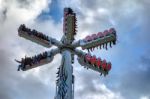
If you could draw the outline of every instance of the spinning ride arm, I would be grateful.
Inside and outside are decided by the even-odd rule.
[[[103,74],[105,77],[107,75],[111,68],[111,63],[110,62],[106,62],[105,58],[104,60],[101,60],[101,58],[96,58],[96,56],[95,55],[91,56],[92,55],[83,52],[79,50],[75,50],[75,54],[79,57],[77,59],[81,66],[83,66],[88,69],[88,68],[98,72],[102,74],[101,75]]]
[[[111,48],[113,43],[115,46],[117,38],[116,35],[116,30],[113,28],[108,29],[110,30],[106,30],[102,33],[103,32],[98,32],[97,34],[93,34],[90,36],[85,37],[83,40],[79,40],[79,41],[73,43],[72,46],[77,47],[82,47],[83,50],[86,49],[89,51],[93,51],[95,47],[99,48],[98,47],[101,49],[102,47],[106,49],[107,51],[107,49],[108,42]]]
[[[28,28],[23,24],[21,25],[20,26],[18,30],[18,34],[19,36],[27,39],[32,41],[45,47],[49,48],[53,45],[60,47],[62,44],[60,42],[53,38],[47,36],[42,33],[35,30],[34,29],[32,30]]]
[[[73,37],[76,35],[76,31],[77,25],[76,24],[77,22],[76,15],[71,8],[65,8],[64,11],[63,29],[64,35],[62,41],[63,39],[63,43],[70,44],[74,41],[75,38]]]
[[[46,51],[37,55],[36,55],[32,57],[26,57],[21,59],[23,60],[20,61],[16,60],[14,60],[20,64],[18,67],[18,72],[21,68],[22,71],[25,71],[33,68],[38,67],[40,66],[51,62],[56,54],[61,52],[60,51],[59,49],[53,49],[50,51],[46,52]]]

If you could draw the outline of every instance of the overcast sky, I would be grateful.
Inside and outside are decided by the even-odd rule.
[[[107,50],[102,50],[96,49],[92,54],[112,62],[112,69],[107,77],[100,77],[98,73],[91,70],[87,70],[79,65],[79,64],[76,60],[74,66],[75,84],[75,99],[150,99],[150,44],[149,46],[150,38],[150,18],[150,0],[0,0],[0,99],[53,99],[55,95],[55,84],[57,67],[60,65],[61,55],[56,55],[52,63],[25,72],[21,71],[18,72],[17,69],[18,64],[13,59],[20,59],[26,55],[28,56],[32,56],[41,52],[50,50],[55,47],[48,49],[34,43],[28,40],[21,38],[17,35],[17,30],[20,24],[25,24],[32,29],[35,29],[59,40],[63,34],[62,32],[63,8],[66,7],[70,7],[77,13],[78,27],[78,31],[76,36],[76,40],[81,39],[88,35],[114,27],[117,31],[118,38],[117,45],[112,47]]]

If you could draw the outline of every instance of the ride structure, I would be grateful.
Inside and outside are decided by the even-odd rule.
[[[55,46],[58,48],[47,51],[46,51],[35,56],[22,58],[20,61],[16,60],[19,63],[18,70],[26,71],[49,63],[53,60],[54,56],[59,53],[62,55],[62,59],[61,64],[58,68],[56,84],[56,94],[54,98],[55,99],[74,99],[74,86],[75,78],[73,74],[73,68],[72,64],[74,63],[74,55],[77,55],[77,59],[81,66],[83,66],[90,69],[98,72],[102,75],[106,76],[109,72],[111,68],[111,62],[106,62],[105,58],[103,61],[99,56],[98,59],[95,55],[91,56],[90,51],[93,51],[95,47],[100,48],[104,48],[107,50],[108,43],[110,47],[111,47],[116,44],[116,40],[117,40],[116,36],[116,32],[114,28],[110,28],[109,30],[105,30],[104,32],[98,32],[97,34],[93,34],[89,36],[87,36],[83,39],[76,41],[75,42],[76,28],[76,21],[77,23],[76,15],[71,8],[64,8],[63,32],[64,34],[60,41],[57,40],[51,37],[46,36],[46,35],[33,29],[34,30],[27,28],[24,24],[20,25],[19,29],[18,30],[18,34],[19,36],[41,45],[45,47],[50,48],[51,46]],[[80,47],[84,50],[88,50],[88,52],[86,53],[76,48]]]

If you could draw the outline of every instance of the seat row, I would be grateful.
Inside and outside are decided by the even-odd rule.
[[[106,30],[103,32],[98,32],[97,34],[93,34],[89,36],[86,36],[84,40],[84,41],[89,42],[93,40],[95,40],[99,38],[101,38],[105,36],[107,36],[111,34],[114,34],[116,37],[116,30],[113,28],[108,29],[110,30]]]
[[[45,34],[44,34],[33,29],[34,30],[32,30],[28,28],[23,24],[21,25],[20,26],[18,30],[19,31],[23,31],[27,33],[28,35],[32,35],[40,39],[44,40],[49,41],[48,35],[47,37]]]
[[[32,57],[28,57],[22,58],[21,63],[22,66],[26,66],[27,65],[32,66],[32,65],[40,63],[40,61],[47,58],[48,57],[48,53],[46,51],[44,52],[39,54]]]
[[[111,69],[111,63],[110,62],[106,62],[105,58],[104,60],[101,60],[101,58],[96,58],[96,56],[95,55],[91,56],[90,54],[86,54],[84,58],[84,61],[87,63],[92,64],[90,65],[97,67],[95,68],[103,69],[105,71],[110,71]]]

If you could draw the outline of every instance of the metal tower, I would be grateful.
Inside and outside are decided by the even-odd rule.
[[[103,61],[100,57],[98,59],[95,55],[91,56],[90,51],[93,51],[95,47],[100,48],[104,48],[107,50],[108,43],[111,48],[111,46],[116,44],[116,32],[114,28],[110,28],[109,30],[105,30],[104,32],[98,32],[98,33],[87,36],[85,38],[78,41],[73,41],[75,40],[74,36],[76,35],[76,15],[71,8],[64,8],[64,15],[63,30],[64,34],[61,40],[59,41],[51,37],[49,37],[40,32],[36,31],[37,30],[27,28],[24,24],[20,25],[19,29],[18,30],[18,34],[19,36],[32,41],[45,47],[50,48],[52,45],[58,47],[55,49],[50,50],[52,51],[46,51],[35,56],[22,58],[20,61],[16,60],[19,64],[18,68],[18,72],[20,70],[25,71],[51,62],[56,54],[60,53],[62,55],[62,59],[61,64],[58,68],[56,84],[56,94],[54,99],[74,99],[74,84],[75,78],[73,74],[73,68],[72,64],[74,63],[74,55],[77,55],[77,59],[80,64],[86,68],[88,68],[98,72],[102,75],[106,76],[110,70],[111,68],[111,62],[106,62],[105,58]],[[88,50],[88,53],[80,51],[76,48],[80,47],[84,50]]]

